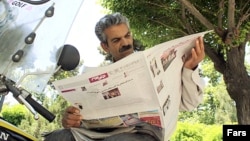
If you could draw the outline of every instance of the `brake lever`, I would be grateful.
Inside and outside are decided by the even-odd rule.
[[[21,104],[25,105],[27,109],[29,109],[30,112],[34,115],[34,119],[37,120],[39,119],[39,115],[38,114],[31,105],[27,102],[23,96],[25,94],[21,94],[17,97],[15,97]]]
[[[13,95],[16,99],[20,100],[23,104],[34,114],[35,120],[38,116],[36,112],[36,111],[40,114],[46,119],[51,122],[55,119],[55,115],[54,115],[40,104],[32,98],[30,93],[24,89],[21,89],[21,90],[13,85],[14,84],[9,81],[5,81],[5,84],[7,88]]]
[[[6,81],[5,82],[6,89],[7,91],[12,93],[14,98],[21,104],[25,105],[34,116],[34,119],[37,120],[39,119],[39,117],[37,113],[31,105],[26,101],[24,97],[26,97],[27,94],[26,93],[22,93],[22,91],[21,91],[17,88],[10,83],[12,82],[9,82],[8,80]]]

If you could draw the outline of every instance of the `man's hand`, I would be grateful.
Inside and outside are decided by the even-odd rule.
[[[62,121],[62,126],[65,128],[76,127],[80,127],[81,122],[82,118],[82,116],[80,114],[80,110],[75,107],[71,106],[67,108],[63,116]]]
[[[195,48],[192,48],[191,53],[187,58],[184,63],[184,67],[190,69],[195,69],[198,65],[204,58],[205,57],[204,44],[203,39],[204,38],[200,37],[196,40],[196,44]]]

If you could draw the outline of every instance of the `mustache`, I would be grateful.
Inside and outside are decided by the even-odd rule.
[[[119,49],[120,54],[121,53],[128,50],[132,48],[132,45],[127,45],[125,46],[121,46],[123,47]]]

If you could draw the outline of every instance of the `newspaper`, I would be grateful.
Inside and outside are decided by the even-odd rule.
[[[117,62],[106,66],[93,69],[81,75],[57,81],[53,83],[55,87],[63,97],[73,105],[79,108],[85,120],[83,123],[86,128],[128,127],[139,122],[144,121],[162,128],[165,129],[165,136],[169,136],[174,129],[176,124],[181,96],[181,74],[183,65],[183,61],[190,51],[195,45],[195,41],[198,37],[206,34],[208,32],[201,32],[201,33],[190,35],[160,44],[141,52],[136,52]]]

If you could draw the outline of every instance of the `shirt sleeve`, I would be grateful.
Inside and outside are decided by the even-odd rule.
[[[180,106],[180,111],[190,111],[197,107],[202,101],[203,99],[204,81],[203,80],[200,76],[197,67],[193,72],[193,70],[185,68],[183,68],[182,77],[182,90]]]

